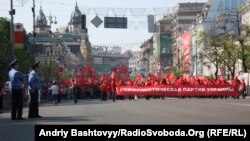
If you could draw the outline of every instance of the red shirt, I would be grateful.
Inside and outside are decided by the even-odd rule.
[[[246,85],[244,81],[241,83],[241,90],[244,91],[246,90]]]
[[[116,82],[115,81],[111,81],[111,91],[114,92],[116,91]]]

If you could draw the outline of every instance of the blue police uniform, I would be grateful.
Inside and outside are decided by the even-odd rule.
[[[12,68],[9,72],[9,78],[11,82],[11,86],[12,102],[11,116],[12,120],[22,120],[23,106],[23,92],[24,82],[25,80],[23,74],[14,67],[17,63],[16,59],[15,61],[14,61],[10,64]]]
[[[35,70],[36,66],[37,68],[39,63],[36,64],[31,67],[34,69],[34,70],[30,72],[28,80],[28,82],[30,89],[30,96],[31,98],[29,106],[29,112],[28,117],[31,118],[41,118],[40,114],[39,116],[38,101],[38,92],[40,88],[41,90],[41,84],[40,79],[36,71]]]

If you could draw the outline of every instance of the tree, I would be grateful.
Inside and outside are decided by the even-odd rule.
[[[217,80],[218,76],[219,67],[222,63],[221,64],[222,52],[223,52],[222,50],[220,40],[222,40],[217,37],[219,36],[216,36],[216,32],[213,28],[211,31],[204,32],[200,32],[198,36],[199,36],[198,41],[198,43],[199,45],[204,44],[204,47],[202,53],[203,57],[206,59],[215,66],[216,70],[215,73],[215,77]]]
[[[0,17],[0,57],[0,74],[4,74],[5,75],[0,75],[0,81],[6,81],[8,78],[8,71],[9,67],[8,65],[10,61],[11,61],[9,57],[10,51],[10,22],[5,18]],[[18,60],[21,72],[28,73],[28,71],[30,68],[32,64],[32,56],[28,53],[27,48],[27,44],[28,40],[27,35],[25,30],[23,35],[25,40],[24,43],[24,47],[21,49],[17,49],[15,48],[14,50],[17,61]]]
[[[249,45],[250,37],[250,30],[249,26],[243,25],[239,26],[238,29],[239,30],[238,34],[236,34],[232,35],[232,37],[234,41],[235,42],[239,43],[240,49],[241,49],[240,52],[240,57],[242,61],[243,71],[246,73],[250,67],[250,62],[249,64],[250,56],[249,58],[250,50],[250,43]]]
[[[170,72],[172,71],[176,77],[176,78],[180,78],[184,73],[184,70],[181,68],[180,68],[173,67],[169,69],[169,73]]]
[[[241,49],[240,53],[240,57],[242,61],[243,71],[246,73],[250,67],[250,34],[250,29],[249,25],[242,24],[240,25],[241,22],[240,21],[241,18],[240,18],[239,14],[243,15],[248,13],[249,11],[249,6],[248,8],[247,3],[246,3],[243,5],[237,10],[236,15],[237,18],[235,22],[237,23],[237,29],[238,33],[233,36],[234,41],[239,43]]]
[[[0,17],[0,51],[1,49],[0,54],[0,82],[3,82],[7,80],[8,76],[7,73],[8,75],[8,63],[10,62],[9,57],[9,52],[8,48],[10,39],[10,33],[9,35],[10,31],[9,29],[10,25],[10,22],[5,18]]]
[[[240,49],[241,49],[239,45],[240,44],[238,44],[234,41],[232,36],[229,34],[225,35],[220,37],[222,38],[220,42],[223,49],[223,53],[221,55],[221,60],[223,64],[227,67],[227,70],[231,73],[232,79],[235,75],[236,62],[239,60],[240,56]],[[229,76],[228,77],[229,79]]]

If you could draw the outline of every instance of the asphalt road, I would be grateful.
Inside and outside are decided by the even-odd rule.
[[[19,140],[26,141],[34,141],[34,125],[39,124],[58,124],[62,125],[66,124],[75,125],[94,125],[98,124],[119,125],[161,125],[201,125],[205,124],[214,125],[233,125],[231,124],[244,125],[250,123],[250,96],[245,99],[206,99],[188,98],[182,99],[176,98],[156,99],[144,100],[146,99],[132,100],[118,100],[114,102],[110,100],[102,101],[98,99],[90,100],[79,100],[78,104],[73,104],[73,100],[63,100],[59,105],[55,106],[50,102],[40,103],[40,114],[44,117],[40,119],[27,119],[28,112],[28,107],[24,108],[23,116],[27,120],[21,121],[12,121],[10,118],[10,110],[0,114],[0,141],[15,141]]]

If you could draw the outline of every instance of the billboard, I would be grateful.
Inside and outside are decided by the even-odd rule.
[[[15,48],[19,49],[23,49],[25,39],[25,35],[23,25],[22,23],[15,23],[14,28],[14,34]]]
[[[104,17],[104,28],[119,28],[124,29],[122,28],[127,28],[127,17]]]
[[[180,58],[181,63],[184,69],[185,72],[190,71],[191,59],[192,58],[191,55],[192,41],[191,36],[191,32],[186,32],[184,33],[177,38],[177,44],[178,42],[177,47],[177,54]]]

